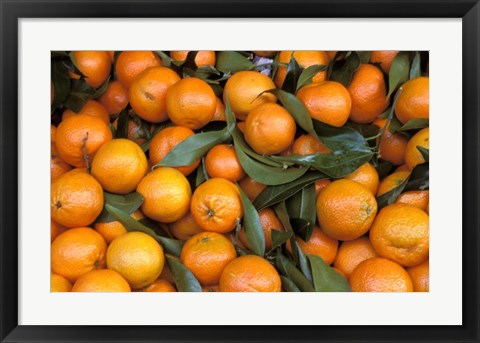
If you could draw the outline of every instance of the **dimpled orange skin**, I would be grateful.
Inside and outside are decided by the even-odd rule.
[[[365,186],[375,195],[377,191],[379,184],[379,178],[378,173],[374,167],[369,163],[367,162],[349,175],[345,176],[345,178],[356,182],[361,184]]]
[[[149,150],[151,165],[155,165],[159,163],[179,144],[195,134],[192,130],[184,126],[171,126],[163,129],[152,139]],[[188,176],[197,168],[200,163],[200,159],[189,166],[175,166],[174,168],[181,172],[183,175]]]
[[[205,165],[207,173],[210,177],[221,177],[233,182],[238,181],[244,177],[245,173],[239,161],[234,146],[227,144],[219,144],[210,149],[205,158]]]
[[[217,100],[214,92],[208,83],[198,78],[191,77],[181,80],[169,88],[166,98],[166,105],[168,116],[172,122],[178,125],[185,126],[193,130],[199,129],[211,121],[215,113]]]
[[[145,292],[176,292],[176,288],[169,282],[165,280],[161,279],[158,279],[151,284],[147,286],[142,290]]]
[[[370,240],[373,246],[379,255],[394,261],[405,267],[410,267],[420,264],[428,258],[429,250],[429,217],[425,212],[418,208],[410,205],[396,203],[386,207],[381,210],[375,219],[370,231]]]
[[[232,75],[225,84],[223,95],[223,102],[226,106],[227,100],[227,93],[230,106],[237,119],[241,120],[245,120],[250,111],[265,103],[275,103],[277,99],[272,93],[262,93],[268,90],[275,89],[275,85],[269,77],[256,71],[240,71]]]
[[[105,143],[112,139],[112,133],[108,125],[100,119],[86,115],[75,115],[62,121],[57,128],[56,143],[57,150],[61,158],[70,165],[77,167],[86,167],[84,155],[84,147],[89,161],[91,162],[98,149]]]
[[[268,251],[272,248],[272,241],[271,232],[272,230],[283,231],[284,229],[283,225],[274,211],[270,208],[265,208],[257,212],[258,214],[263,231],[265,239],[265,250]],[[244,228],[242,228],[239,233],[239,240],[244,244],[246,248],[252,250],[245,232]]]
[[[302,87],[297,93],[298,98],[306,108],[312,118],[327,124],[337,127],[343,126],[347,121],[351,112],[352,106],[352,101],[348,90],[340,83],[333,81],[323,81],[325,82],[315,83]]]
[[[126,233],[128,231],[121,222],[117,221],[112,221],[110,222],[96,222],[94,225],[95,230],[100,233],[107,243],[109,244],[116,238],[121,235]],[[133,218],[137,220],[144,218],[143,213],[139,210],[138,210],[129,215]]]
[[[221,99],[217,97],[216,98],[216,106],[214,115],[211,120],[212,121],[226,121],[225,111],[225,107]]]
[[[118,273],[112,270],[106,269],[100,270],[93,270],[79,277],[73,286],[71,292],[130,292],[131,289],[127,281]]]
[[[296,131],[296,125],[294,120],[290,113],[278,104],[271,103],[267,103],[257,107],[249,113],[245,122],[245,139],[255,152],[264,155],[268,155],[277,154],[288,148],[292,143],[294,139]]]
[[[135,78],[142,72],[148,68],[153,67],[157,67],[161,66],[161,61],[158,55],[152,51],[122,51],[118,56],[115,66],[116,73],[118,80],[122,83],[124,87],[128,89]]]
[[[330,59],[325,51],[281,51],[278,56],[278,62],[287,64],[291,61],[292,52],[298,64],[303,68],[307,68],[313,65],[327,65]],[[274,78],[274,81],[278,88],[281,88],[285,80],[287,71],[287,67],[279,65]],[[316,74],[312,77],[312,82],[320,82],[326,80],[326,71],[321,71]]]
[[[332,238],[323,232],[320,228],[316,226],[313,230],[312,234],[308,242],[297,236],[295,238],[301,249],[305,254],[315,255],[322,258],[326,264],[331,265],[335,259],[338,249],[338,240]],[[289,240],[287,243],[287,249],[291,252],[291,246]]]
[[[373,65],[367,64],[362,64],[353,75],[352,80],[348,88],[352,102],[352,106],[349,119],[356,123],[364,124],[373,122],[388,106],[388,99],[386,95],[386,87],[384,77],[382,71]]]
[[[97,152],[93,160],[91,167],[91,173],[99,182],[102,186],[104,190],[118,194],[126,194],[134,191],[147,172],[147,160],[144,152],[137,144],[127,139],[119,138],[110,141],[103,145]]]
[[[235,259],[224,269],[220,278],[219,286],[220,292],[281,292],[281,283],[279,275],[275,268],[265,259],[255,255],[245,255]]]
[[[115,239],[109,246],[107,252],[107,268],[119,273],[122,277],[126,279],[132,289],[139,289],[148,285],[157,279],[160,275],[164,266],[165,258],[162,246],[152,237],[142,232],[129,232]]]
[[[103,190],[101,186],[95,178],[89,174],[73,170],[64,174],[51,185],[51,202],[50,206],[51,212],[51,218],[58,224],[68,227],[77,227],[90,225],[102,211],[104,203]]]
[[[172,86],[180,81],[180,77],[174,71],[169,68],[159,66],[146,69],[133,80],[128,91],[131,106],[137,115],[141,118],[152,123],[159,123],[168,120],[167,109],[167,92]]]
[[[417,164],[421,164],[425,162],[423,156],[419,150],[418,150],[417,146],[420,146],[424,148],[429,149],[429,128],[427,127],[417,132],[410,140],[407,145],[405,152],[405,162],[411,171]]]
[[[152,219],[165,223],[169,223],[174,222],[183,217],[187,212],[189,207],[191,196],[191,189],[188,181],[185,176],[175,169],[167,167],[160,167],[147,174],[138,185],[137,191],[145,198],[141,208],[144,215]]]
[[[236,253],[235,248],[231,242],[223,235],[215,232],[203,232],[193,236],[187,240],[182,249],[180,257],[181,261],[194,275],[203,286],[218,284],[221,274],[224,269],[232,260],[236,258]]]
[[[80,72],[86,76],[85,81],[90,85],[95,88],[100,87],[106,80],[109,76],[112,68],[112,63],[109,56],[106,51],[73,51],[72,54],[73,59]],[[79,78],[79,76],[75,74],[74,78]]]
[[[370,61],[373,63],[380,63],[380,66],[385,73],[388,74],[390,70],[391,65],[394,59],[399,52],[400,51],[388,50],[384,50],[382,51],[372,51],[371,54]]]
[[[375,197],[368,188],[354,181],[344,179],[340,179],[331,183],[320,192],[316,202],[318,222],[326,234],[333,238],[340,240],[351,240],[359,237],[366,233],[370,228],[377,212],[377,203]]]
[[[413,285],[409,275],[403,267],[396,263],[387,259],[378,257],[370,259],[364,261],[357,266],[350,276],[349,281],[353,292],[413,292]]]
[[[384,132],[380,142],[380,150],[381,158],[386,161],[391,162],[394,166],[405,164],[405,150],[407,146],[408,142],[408,138],[402,134],[396,133],[391,133],[387,127]],[[380,118],[375,120],[372,124],[377,126],[381,129],[386,125],[387,119],[383,118]]]
[[[356,267],[362,262],[366,260],[371,258],[378,257],[378,255],[374,249],[368,237],[363,236],[356,239],[350,241],[342,242],[338,250],[333,266],[345,274],[347,280],[351,274]]]
[[[292,148],[292,153],[295,154],[304,156],[313,154],[318,153],[329,153],[332,151],[328,148],[316,138],[310,135],[305,134],[298,137],[294,142]]]
[[[222,178],[211,178],[196,188],[192,196],[190,208],[193,218],[199,227],[206,231],[225,233],[234,229],[238,220],[243,217],[243,208],[238,188],[234,183]]]
[[[124,109],[125,109],[129,102],[128,93],[127,89],[118,81],[113,81],[109,83],[109,84],[105,92],[101,96],[98,100],[105,108],[109,114],[118,114]]]
[[[400,172],[395,172],[389,175],[382,180],[379,185],[377,193],[377,196],[380,196],[399,186],[410,175],[410,172],[402,171],[398,171]]]
[[[196,55],[194,60],[197,67],[204,66],[208,65],[213,66],[215,65],[216,61],[215,51],[198,51]],[[189,52],[190,51],[171,51],[170,54],[171,58],[177,61],[185,61]]]
[[[69,109],[65,110],[62,115],[62,121],[69,117],[79,115],[88,115],[102,119],[107,125],[110,123],[110,117],[108,112],[104,106],[100,103],[94,100],[89,100],[82,108],[78,113],[76,113]]]
[[[87,227],[80,227],[68,230],[57,237],[53,242],[51,246],[51,266],[53,273],[57,274],[62,276],[71,282],[75,282],[80,276],[94,269],[101,269],[105,267],[105,259],[107,246],[102,236],[92,229]]]
[[[403,193],[397,198],[396,203],[401,203],[411,205],[419,208],[428,213],[427,211],[429,203],[429,191],[427,190],[420,190],[418,191],[408,191]]]
[[[240,187],[251,201],[253,202],[257,197],[266,187],[267,186],[256,181],[247,175],[241,181],[240,179],[239,185]]]
[[[50,284],[50,292],[70,292],[72,287],[72,285],[68,280],[61,276],[57,274],[51,273]]]
[[[404,124],[408,122],[409,120],[417,118],[429,118],[429,77],[418,77],[408,81],[402,85],[400,89],[402,90],[397,100],[395,111],[397,118]]]
[[[413,285],[413,292],[429,292],[429,260],[426,261],[414,267],[411,267],[406,269],[412,281]]]
[[[187,214],[178,220],[168,225],[169,231],[175,238],[182,240],[186,240],[190,238],[194,235],[203,232],[203,231],[198,225],[195,221],[190,211],[188,211]]]
[[[55,143],[51,142],[51,160],[50,167],[51,183],[57,180],[59,177],[72,169],[72,167],[63,160],[58,154],[58,152]]]

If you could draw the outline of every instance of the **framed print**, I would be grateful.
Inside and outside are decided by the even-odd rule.
[[[1,141],[1,342],[48,341],[363,341],[432,341],[477,342],[479,338],[478,134],[479,130],[479,1],[357,1],[175,1],[115,1],[85,2],[31,0],[23,2],[1,1],[2,26]]]

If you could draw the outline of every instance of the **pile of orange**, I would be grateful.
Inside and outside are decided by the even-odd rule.
[[[429,109],[428,54],[416,52],[423,60],[419,74],[389,90],[389,74],[398,67],[394,58],[408,52],[373,51],[344,79],[337,71],[355,52],[342,53],[334,61],[332,51],[277,51],[228,52],[198,51],[193,59],[190,51],[74,51],[52,55],[52,62],[71,66],[66,73],[73,83],[83,83],[87,93],[76,102],[62,95],[73,91],[68,83],[52,80],[51,153],[51,292],[172,292],[188,290],[223,292],[277,292],[306,288],[304,282],[311,283],[312,290],[318,287],[304,268],[315,268],[312,257],[319,258],[327,268],[327,277],[355,292],[429,292],[429,192],[424,183],[408,182],[428,167],[429,131],[428,125]],[[270,68],[233,68],[227,72],[223,52],[255,64],[257,56],[272,63]],[[354,134],[371,152],[369,159],[351,159],[342,144],[353,144],[347,136]],[[306,69],[322,65],[326,67],[312,74],[300,85],[297,75]],[[333,176],[327,172],[350,164],[348,171]],[[297,276],[284,272],[287,261],[297,270]],[[299,73],[289,72],[296,64]]]

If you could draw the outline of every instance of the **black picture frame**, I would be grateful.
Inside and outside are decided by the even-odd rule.
[[[227,1],[213,0],[170,0],[64,1],[52,0],[26,1],[0,0],[1,22],[1,106],[0,139],[1,143],[0,170],[1,179],[0,236],[1,251],[0,282],[0,338],[2,342],[35,342],[86,341],[178,342],[185,341],[212,342],[246,341],[265,342],[304,341],[393,342],[416,341],[445,342],[479,342],[479,275],[480,246],[479,233],[479,139],[480,125],[479,96],[480,6],[477,0],[419,0],[415,1],[385,0],[296,0],[262,0],[258,1],[242,0]],[[77,17],[94,18],[129,17],[145,18],[164,17],[250,17],[263,18],[286,17],[305,18],[309,17],[432,18],[462,18],[463,68],[463,185],[463,252],[463,325],[457,326],[249,326],[245,327],[223,326],[18,326],[18,255],[18,148],[17,144],[18,124],[18,18],[54,18],[58,17],[71,18]],[[449,311],[442,304],[438,304],[438,311]]]

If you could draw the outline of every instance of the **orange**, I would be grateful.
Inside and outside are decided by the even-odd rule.
[[[429,262],[427,259],[426,261],[414,267],[411,267],[406,269],[412,281],[413,285],[413,292],[429,292]]]
[[[68,227],[75,227],[86,226],[92,223],[101,212],[104,204],[103,191],[101,186],[95,178],[88,173],[80,172],[74,170],[64,174],[51,185],[51,218],[59,224]]]
[[[128,282],[132,289],[138,289],[149,285],[159,277],[163,268],[165,259],[163,249],[155,239],[148,235],[142,232],[129,232],[116,238],[109,246],[107,252],[107,264],[108,268],[117,272]]]
[[[176,292],[176,288],[169,282],[165,280],[161,279],[158,279],[151,284],[144,288],[143,292]]]
[[[68,280],[61,276],[56,274],[51,273],[50,284],[50,292],[70,292],[72,288],[71,284]]]
[[[214,114],[212,118],[212,121],[226,121],[225,111],[225,107],[221,99],[217,97],[216,98],[216,106]]]
[[[333,182],[324,188],[320,193],[317,199],[316,205],[317,209],[317,216],[320,226],[327,235],[335,239],[342,240],[352,240],[361,236],[367,232],[372,224],[377,212],[377,203],[375,197],[368,188],[354,181],[342,179]]]
[[[182,249],[180,259],[185,266],[190,269],[199,282],[203,285],[213,285],[218,284],[221,273],[225,268],[236,256],[235,246],[224,236],[215,232],[203,232],[195,235],[188,239]]]
[[[405,151],[408,141],[407,137],[399,133],[391,133],[389,130],[389,124],[385,129],[382,137],[380,143],[380,157],[384,160],[390,162],[394,165],[400,165],[405,163]],[[377,126],[381,129],[386,126],[387,119],[383,118],[380,118],[375,120],[372,124]]]
[[[241,181],[240,179],[239,185],[249,199],[253,202],[257,197],[266,187],[267,186],[256,181],[247,175]]]
[[[118,114],[125,109],[129,102],[128,93],[127,89],[118,81],[113,81],[109,83],[109,84],[105,92],[101,96],[98,100],[105,108],[109,114]]]
[[[349,280],[353,292],[413,292],[413,287],[412,282],[408,274],[404,268],[398,264],[387,259],[377,257],[366,260],[360,263],[350,276]]]
[[[218,285],[215,285],[211,286],[202,286],[202,292],[219,292],[220,290],[219,291],[219,287]]]
[[[96,222],[94,225],[95,230],[100,233],[107,243],[110,244],[114,239],[123,234],[127,232],[127,230],[121,222],[117,221],[112,221],[110,222]],[[133,212],[130,216],[136,220],[144,218],[144,217],[140,210],[136,210],[138,211]]]
[[[149,152],[152,165],[155,165],[161,162],[177,145],[195,134],[192,130],[184,126],[173,126],[165,128],[158,133],[151,141]],[[193,172],[197,168],[200,163],[200,159],[189,166],[179,166],[173,167],[186,176],[187,176]]]
[[[51,182],[52,182],[56,181],[59,177],[72,169],[71,166],[66,163],[58,154],[57,147],[56,149],[55,143],[51,143],[51,164],[50,162]]]
[[[404,180],[408,178],[410,174],[410,172],[401,171],[399,172],[395,172],[389,175],[382,180],[379,185],[377,193],[377,196],[380,196],[384,194],[397,187],[404,182]]]
[[[116,75],[118,79],[123,85],[124,87],[128,89],[135,78],[142,72],[148,68],[161,66],[161,61],[158,55],[152,51],[124,51],[119,54],[115,65]]]
[[[370,239],[372,244],[379,255],[392,260],[403,266],[410,267],[420,264],[428,258],[429,250],[429,217],[425,212],[418,208],[410,205],[396,203],[383,208],[376,217],[370,231]]]
[[[323,189],[331,183],[332,182],[328,179],[322,179],[315,181],[315,187],[316,197],[318,197],[318,196]]]
[[[51,221],[51,242],[53,242],[57,236],[67,230],[67,229],[65,226],[58,224],[52,220]]]
[[[160,167],[147,174],[141,181],[136,190],[145,198],[141,208],[145,216],[160,222],[169,223],[177,221],[185,215],[189,208],[191,196],[191,190],[189,182],[182,173],[175,169],[167,167]]]
[[[373,258],[378,256],[372,245],[367,237],[360,237],[350,241],[343,242],[340,246],[336,258],[335,258],[333,266],[345,274],[347,279],[348,279],[355,268],[362,262],[368,259]]]
[[[253,255],[245,255],[235,259],[227,265],[227,267],[222,272],[219,283],[219,288],[221,292],[281,292],[281,282],[279,274],[276,270],[268,261],[261,257]]]
[[[234,182],[238,181],[244,177],[245,173],[239,161],[234,146],[227,144],[219,144],[210,149],[205,158],[205,165],[208,176],[215,178],[220,177]]]
[[[115,51],[106,51],[106,53],[107,53],[109,57],[111,62],[113,63],[115,59]]]
[[[323,232],[320,228],[316,226],[313,230],[313,232],[308,242],[297,236],[295,238],[301,249],[305,254],[315,255],[323,259],[327,265],[331,265],[335,259],[338,249],[338,240],[332,238]],[[287,249],[291,252],[291,246],[289,240],[287,243]]]
[[[258,214],[263,231],[265,239],[265,250],[267,251],[271,250],[272,246],[272,237],[271,232],[272,230],[283,231],[284,228],[281,222],[275,213],[271,208],[264,208],[258,212]],[[247,248],[252,250],[245,232],[244,228],[242,228],[239,233],[239,238],[242,244]]]
[[[292,53],[298,64],[304,69],[310,66],[315,65],[327,65],[330,60],[326,52],[322,51],[296,51]],[[286,66],[279,65],[277,69],[276,73],[274,77],[274,81],[278,88],[281,88],[283,84],[286,77],[287,70]],[[278,56],[278,62],[287,64],[291,61],[292,51],[281,51]],[[311,82],[320,82],[326,80],[326,71],[321,71],[314,75]]]
[[[104,189],[110,192],[120,194],[126,194],[134,191],[147,172],[147,158],[141,148],[135,143],[127,139],[120,138],[114,139],[104,144],[97,152],[92,162],[91,171],[92,175],[97,179]]]
[[[239,130],[243,133],[245,133],[245,122],[244,122],[241,121],[237,123],[237,126]]]
[[[378,173],[374,167],[369,163],[367,162],[349,175],[345,176],[345,178],[356,182],[361,184],[365,186],[375,195],[377,191],[379,184],[379,178]]]
[[[404,171],[410,172],[410,170],[406,164],[403,164],[401,165],[395,169],[395,172]]]
[[[98,149],[104,144],[112,139],[112,133],[108,125],[100,119],[87,115],[76,115],[63,120],[57,128],[56,145],[59,156],[66,162],[71,165],[77,167],[87,167],[86,160],[90,163]]]
[[[146,69],[134,79],[130,86],[128,93],[130,104],[137,115],[141,118],[152,123],[159,123],[168,120],[167,109],[167,92],[172,86],[180,81],[180,77],[172,69],[158,66]]]
[[[56,133],[57,129],[56,126],[55,126],[51,124],[51,133],[50,138],[51,136],[51,142],[54,143],[55,143],[56,137]]]
[[[107,269],[103,269],[101,270],[93,270],[79,277],[73,286],[72,292],[130,292],[131,289],[128,283],[120,274],[115,271]]]
[[[395,109],[395,113],[400,122],[405,123],[412,119],[419,118],[429,118],[429,77],[418,77],[408,81],[401,86],[401,92],[398,97]]]
[[[81,227],[68,230],[58,236],[53,242],[51,246],[51,265],[53,273],[61,275],[69,281],[74,282],[82,275],[94,269],[101,269],[105,267],[105,257],[107,246],[102,236],[92,229],[87,227]]]
[[[230,106],[237,119],[244,120],[251,111],[262,104],[269,103],[275,103],[277,99],[272,93],[262,93],[268,90],[275,89],[275,85],[269,77],[256,71],[240,71],[233,74],[227,81],[224,88],[223,97],[223,101],[226,106],[226,99],[227,93]]]
[[[292,153],[295,154],[304,156],[319,153],[329,153],[332,151],[328,148],[316,138],[307,134],[305,134],[298,137],[294,142],[292,148]]]
[[[375,63],[379,63],[383,71],[387,74],[389,73],[391,65],[394,59],[399,52],[400,51],[387,50],[384,50],[380,51],[372,51],[371,53],[370,62]]]
[[[249,113],[245,122],[245,139],[254,151],[262,155],[268,155],[277,154],[288,148],[292,143],[294,139],[296,131],[296,125],[294,120],[288,111],[279,105],[272,103],[266,103],[257,107]]]
[[[217,100],[214,92],[210,85],[201,79],[192,77],[183,79],[169,88],[166,97],[166,107],[168,115],[171,121],[178,125],[185,126],[193,130],[199,129],[211,121],[215,112]]]
[[[347,121],[351,111],[352,103],[348,90],[340,83],[333,81],[323,81],[325,82],[316,83],[302,87],[297,93],[298,98],[306,108],[312,118],[327,124],[338,127],[343,126]]]
[[[429,149],[429,128],[427,127],[417,132],[409,141],[405,150],[405,161],[411,171],[417,164],[421,164],[425,162],[422,153],[418,150],[417,146],[420,146],[424,148]]]
[[[106,81],[110,74],[112,66],[112,63],[109,56],[106,51],[72,51],[72,57],[79,71],[86,76],[85,81],[94,88],[98,88]],[[70,73],[72,77],[77,79],[81,76]]]
[[[373,65],[367,64],[362,64],[353,75],[352,80],[348,88],[352,103],[350,118],[353,122],[361,124],[370,123],[374,121],[388,106],[389,102],[386,96],[386,87],[384,77],[382,71]]]
[[[427,190],[420,190],[416,191],[408,191],[404,193],[400,194],[396,201],[397,203],[401,203],[411,205],[419,208],[426,212],[428,207],[429,201],[429,191]]]
[[[69,117],[78,115],[82,115],[82,114],[100,118],[108,125],[110,122],[110,117],[108,112],[104,106],[100,103],[94,100],[88,100],[82,108],[78,113],[76,113],[69,109],[65,110],[62,115],[62,121]]]
[[[208,65],[213,66],[215,65],[216,61],[215,51],[198,51],[196,55],[194,60],[197,67],[204,66]],[[190,51],[172,51],[171,50],[170,55],[173,60],[180,61],[185,61],[189,52]]]
[[[196,223],[190,211],[188,211],[187,214],[175,222],[168,225],[169,230],[172,235],[176,238],[182,240],[186,240],[194,235],[204,231],[196,224]]]
[[[204,230],[221,233],[225,233],[234,229],[239,221],[243,216],[243,208],[238,188],[232,182],[222,178],[211,178],[197,187],[193,194],[191,201],[190,208],[193,217],[198,226]]]

